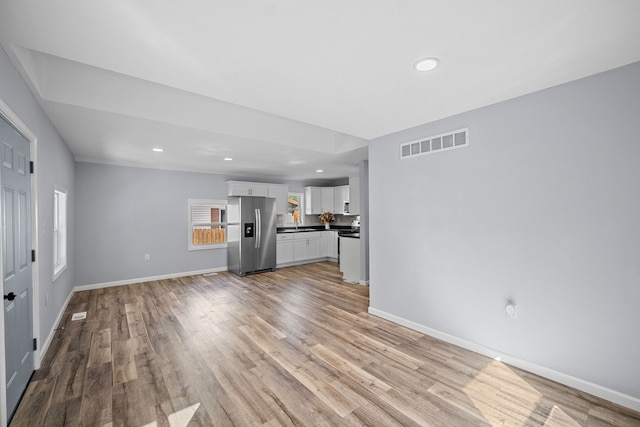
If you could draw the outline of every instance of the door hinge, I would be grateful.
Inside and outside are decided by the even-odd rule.
[[[32,161],[30,161],[30,173],[33,174],[34,172],[34,162]]]
[[[37,338],[33,338],[33,349],[34,351],[38,349],[37,346]]]
[[[34,262],[36,261],[36,253],[35,249],[31,251],[31,261]]]

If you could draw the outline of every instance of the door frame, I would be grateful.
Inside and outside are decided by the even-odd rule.
[[[35,133],[28,128],[5,102],[0,97],[0,116],[8,122],[15,128],[29,141],[31,162],[32,160],[36,165],[37,139]],[[32,262],[32,313],[33,337],[38,339],[39,347],[43,344],[40,338],[39,291],[38,257],[36,257],[36,262]],[[38,253],[38,249],[37,190],[37,170],[35,170],[31,177],[31,216],[32,238],[31,244],[33,249]],[[7,425],[6,388],[6,368],[5,359],[3,356],[0,360],[0,427],[4,427]],[[0,317],[0,354],[5,355],[5,336],[4,313]],[[41,359],[40,354],[40,349],[34,351],[33,357],[34,363],[34,370],[40,368]],[[4,276],[4,267],[2,261],[2,245],[0,245],[0,278]],[[4,295],[3,282],[0,279],[0,288]]]

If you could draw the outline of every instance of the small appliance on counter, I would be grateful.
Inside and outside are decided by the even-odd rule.
[[[240,276],[263,271],[274,271],[276,267],[276,199],[261,197],[229,197],[227,204],[228,226],[228,270]]]

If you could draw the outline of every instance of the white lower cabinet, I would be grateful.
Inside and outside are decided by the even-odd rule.
[[[322,255],[333,259],[337,259],[338,255],[338,232],[334,230],[323,231]]]
[[[290,263],[294,261],[294,245],[293,234],[277,234],[276,247],[276,264],[283,264]]]
[[[343,280],[352,283],[359,283],[360,271],[360,239],[345,237],[340,237],[340,247],[341,251],[340,256],[340,270],[343,274]]]
[[[321,248],[322,230],[317,232],[311,232],[293,233],[294,240],[294,261],[300,261],[319,258],[321,257]]]
[[[334,230],[329,231],[319,231],[292,233],[283,233],[277,234],[276,257],[276,264],[280,265],[304,261],[330,258],[337,261],[338,253],[338,233]]]

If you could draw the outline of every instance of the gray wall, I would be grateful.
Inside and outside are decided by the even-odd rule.
[[[640,62],[612,71],[386,136],[371,142],[369,156],[370,196],[370,280],[371,308],[556,371],[638,399],[640,395],[640,221],[640,141],[637,123],[640,119]],[[399,161],[399,143],[469,126],[470,147]],[[506,317],[504,307],[511,297],[519,306],[519,318],[515,320]]]
[[[77,218],[75,223],[77,255],[76,284],[82,286],[211,269],[226,268],[226,249],[188,251],[188,198],[226,199],[226,178],[220,175],[167,171],[86,163],[76,163],[76,170],[78,194],[76,208]],[[144,254],[150,254],[150,261],[144,261]]]
[[[38,240],[37,271],[33,272],[38,275],[39,289],[39,301],[40,331],[39,342],[42,344],[53,328],[55,321],[74,285],[75,252],[74,241],[74,228],[70,226],[68,230],[68,268],[52,283],[53,240],[51,231],[53,227],[53,197],[54,185],[60,186],[68,190],[68,219],[70,225],[75,221],[73,207],[77,197],[75,188],[74,161],[69,150],[33,96],[4,51],[0,47],[0,98],[37,137],[36,165],[38,222],[37,242]],[[48,298],[48,305],[44,302]]]

